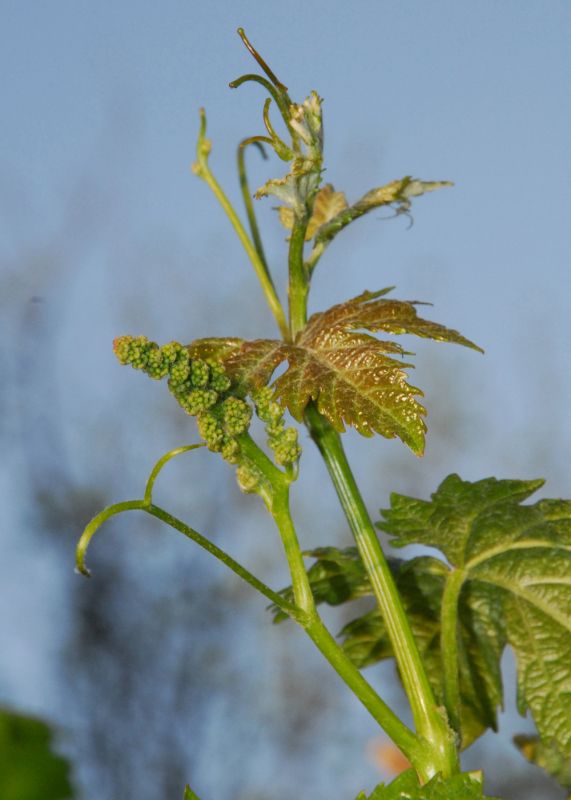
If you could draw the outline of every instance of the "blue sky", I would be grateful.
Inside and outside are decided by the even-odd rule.
[[[18,350],[24,329],[45,366],[42,344],[49,341],[49,378],[29,392],[44,402],[26,419],[18,418],[18,395],[7,393],[3,425],[11,465],[0,484],[10,520],[10,572],[15,599],[28,567],[38,575],[38,593],[25,599],[30,618],[62,603],[51,556],[24,566],[16,540],[26,523],[17,506],[24,503],[29,470],[21,454],[30,429],[34,431],[35,463],[85,484],[106,485],[110,502],[138,490],[148,462],[179,442],[180,428],[169,420],[170,402],[115,364],[109,343],[120,332],[144,333],[161,341],[211,335],[272,335],[272,321],[234,235],[204,184],[191,175],[200,106],[206,106],[213,169],[233,200],[240,202],[234,165],[239,139],[262,131],[260,88],[250,84],[232,92],[227,83],[255,66],[234,31],[240,24],[298,101],[315,88],[324,99],[327,179],[354,201],[369,189],[408,174],[427,180],[452,179],[456,187],[421,198],[413,205],[414,225],[373,214],[351,227],[330,247],[316,274],[311,309],[317,311],[366,289],[396,285],[395,297],[432,301],[429,317],[462,331],[486,350],[485,357],[447,345],[414,342],[419,364],[413,381],[426,389],[430,431],[425,459],[418,461],[397,443],[348,436],[348,447],[372,510],[383,504],[389,491],[432,490],[449,471],[467,477],[547,477],[546,494],[570,494],[567,457],[571,443],[571,342],[567,318],[571,292],[571,102],[571,5],[563,0],[439,1],[278,2],[53,0],[48,4],[3,0],[0,42],[3,123],[0,129],[0,251],[3,293],[2,330],[12,356],[24,363],[30,353]],[[38,634],[21,640],[15,657],[0,669],[0,693],[43,711],[41,687],[27,695],[30,675],[46,674],[52,642]],[[259,205],[269,257],[282,293],[285,280],[284,234],[268,200]],[[307,490],[295,499],[301,515],[311,515],[312,496],[322,485],[319,463],[307,446]],[[282,173],[282,164],[258,162],[253,152],[249,159],[252,187]],[[44,422],[57,418],[56,433],[46,439]],[[319,519],[332,525],[333,512],[326,508]],[[214,483],[227,479],[213,466]],[[29,544],[27,558],[42,558]]]

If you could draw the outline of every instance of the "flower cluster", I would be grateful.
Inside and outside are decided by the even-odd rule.
[[[232,393],[232,383],[221,364],[213,359],[192,358],[188,349],[176,341],[160,346],[144,337],[121,336],[114,340],[114,351],[121,364],[129,365],[146,373],[150,377],[158,381],[168,376],[169,390],[186,413],[196,418],[200,436],[211,451],[220,452],[225,460],[233,464],[240,464],[243,468],[239,476],[239,483],[244,488],[252,482],[254,470],[241,456],[239,437],[248,431],[253,413],[250,404],[244,399]],[[276,464],[282,467],[290,467],[298,461],[301,452],[296,428],[285,428],[284,410],[273,398],[273,392],[268,386],[252,394],[257,416],[264,422],[269,446],[273,452]]]
[[[274,454],[275,462],[281,466],[287,467],[296,463],[301,453],[301,448],[298,442],[298,430],[292,427],[286,428],[284,420],[284,410],[280,404],[273,400],[273,392],[271,388],[265,387],[252,395],[255,404],[257,416],[265,423],[265,429],[268,436],[268,444]]]
[[[144,337],[122,336],[114,340],[114,351],[120,363],[130,365],[145,372],[149,377],[158,380],[168,377],[169,390],[186,413],[197,418],[199,433],[211,451],[219,452],[229,463],[237,463],[240,455],[240,447],[236,437],[248,430],[252,415],[252,410],[246,401],[230,394],[231,382],[220,363],[191,357],[187,348],[176,342],[170,342],[162,347]]]

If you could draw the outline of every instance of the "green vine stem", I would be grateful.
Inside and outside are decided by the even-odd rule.
[[[432,764],[424,765],[430,775],[440,771],[445,777],[459,771],[458,759],[453,735],[445,719],[439,711],[398,592],[377,536],[348,463],[338,434],[311,404],[306,410],[305,418],[310,433],[323,457],[356,542],[389,634],[405,690],[409,699],[417,733],[430,744]]]
[[[354,665],[324,625],[316,610],[313,596],[297,535],[289,507],[289,477],[277,469],[247,433],[240,437],[240,445],[243,452],[266,477],[269,487],[261,493],[280,533],[290,573],[296,606],[305,614],[297,620],[329,663],[408,759],[427,780],[434,774],[426,765],[430,763],[430,752],[426,742],[412,732],[379,696]]]
[[[241,438],[241,446],[247,457],[263,472],[271,487],[265,498],[282,538],[294,589],[295,604],[291,603],[260,580],[222,549],[191,527],[159,506],[152,503],[152,490],[157,476],[168,461],[178,455],[202,445],[194,445],[178,448],[169,452],[157,462],[148,479],[144,499],[124,501],[105,508],[88,523],[78,543],[76,553],[76,569],[83,575],[90,576],[85,561],[87,550],[94,535],[105,522],[114,516],[132,510],[142,511],[160,520],[199,545],[302,626],[333,668],[412,763],[420,763],[426,760],[426,744],[407,728],[377,694],[355,667],[325,627],[317,614],[301,551],[289,509],[289,477],[275,466],[246,433]]]
[[[211,143],[206,137],[206,117],[204,109],[200,109],[200,126],[197,147],[197,159],[192,168],[194,173],[205,181],[219,202],[236,232],[241,243],[253,266],[269,306],[275,319],[281,334],[285,339],[289,339],[289,330],[282,306],[277,295],[276,290],[266,264],[261,259],[253,243],[250,239],[242,223],[232,205],[212,173],[208,163],[208,158],[211,148]]]
[[[289,273],[289,285],[288,289],[289,299],[289,316],[291,337],[294,341],[296,336],[304,327],[307,319],[307,303],[309,288],[308,276],[303,258],[305,238],[308,222],[308,214],[300,220],[295,219],[290,240],[288,257]]]

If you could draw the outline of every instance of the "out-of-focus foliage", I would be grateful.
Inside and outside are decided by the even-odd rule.
[[[6,710],[0,710],[0,799],[5,800],[72,800],[74,795],[69,776],[70,769],[68,763],[61,757],[55,754],[52,749],[52,732],[49,726],[42,721]]]

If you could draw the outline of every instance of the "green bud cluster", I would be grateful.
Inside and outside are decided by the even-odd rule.
[[[175,341],[160,347],[143,336],[136,337],[124,336],[114,340],[114,350],[120,363],[127,364],[143,371],[154,379],[159,380],[168,376],[169,390],[186,413],[197,418],[198,430],[210,450],[221,453],[224,459],[232,463],[238,463],[240,456],[240,447],[236,437],[247,431],[251,420],[252,410],[245,400],[228,394],[231,387],[231,381],[226,374],[222,365],[210,360],[192,358],[187,348]]]
[[[248,460],[239,465],[236,471],[236,477],[238,485],[241,491],[245,493],[253,493],[257,492],[260,486],[264,482],[264,477],[258,468]]]
[[[298,431],[292,427],[286,428],[284,420],[284,409],[273,398],[273,390],[269,387],[263,388],[252,395],[255,404],[257,416],[264,422],[266,432],[268,436],[268,445],[272,449],[276,464],[285,467],[291,466],[297,462],[301,454],[301,448],[298,442]]]

